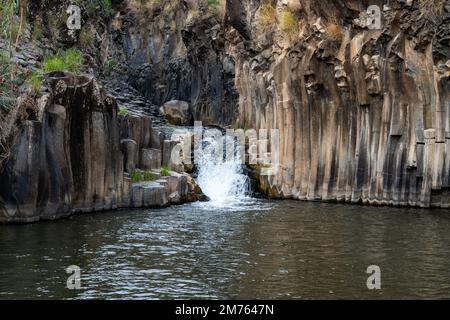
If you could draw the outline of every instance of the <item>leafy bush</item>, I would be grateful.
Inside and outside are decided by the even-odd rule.
[[[131,179],[133,183],[138,183],[142,181],[142,174],[138,171],[133,171],[131,174]]]
[[[0,53],[0,109],[1,113],[3,107],[4,110],[9,110],[10,105],[12,100],[14,100],[15,96],[14,88],[13,84],[11,80],[11,68],[8,55],[4,54],[5,53]]]
[[[111,0],[100,0],[100,4],[102,8],[102,9],[107,10],[112,10],[112,4]]]
[[[272,5],[271,1],[267,1],[266,3],[262,4],[259,15],[258,22],[260,26],[264,28],[274,26],[277,22],[277,15],[276,8]]]
[[[162,167],[160,171],[161,175],[161,176],[165,177],[170,176],[170,170],[166,167]]]
[[[280,22],[280,27],[281,31],[291,38],[293,38],[298,35],[299,31],[299,22],[296,16],[290,11],[286,9],[281,13]]]
[[[124,107],[120,107],[119,110],[118,115],[121,116],[126,117],[129,113],[129,111]]]

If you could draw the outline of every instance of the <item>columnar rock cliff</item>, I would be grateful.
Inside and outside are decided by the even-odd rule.
[[[201,192],[188,174],[172,172],[162,178],[159,168],[163,165],[171,167],[170,158],[163,156],[171,153],[171,142],[164,139],[164,135],[153,129],[150,118],[143,116],[128,115],[119,119],[115,100],[106,95],[105,91],[92,76],[75,76],[68,73],[56,72],[47,75],[48,92],[35,99],[25,94],[19,100],[19,110],[27,110],[28,118],[19,120],[18,127],[11,137],[12,145],[9,158],[4,162],[0,177],[0,222],[31,222],[43,219],[55,219],[79,212],[102,211],[123,208],[158,207],[200,199]],[[142,174],[139,169],[145,170],[149,181],[133,181],[130,176]]]
[[[93,11],[83,4],[83,30],[68,37],[62,20],[52,32],[51,16],[64,9],[71,1],[55,0],[53,9],[47,12],[45,2],[36,0],[30,7],[30,16],[50,29],[31,63],[25,54],[15,58],[23,67],[32,68],[49,52],[73,46],[81,47],[92,74],[98,76],[120,103],[132,111],[129,116],[119,119],[114,100],[106,96],[92,77],[49,79],[50,91],[39,97],[37,104],[27,107],[28,100],[21,101],[29,118],[7,126],[11,148],[8,154],[0,154],[2,164],[0,194],[2,201],[0,209],[5,221],[33,221],[42,217],[51,218],[72,212],[179,202],[184,197],[194,200],[195,187],[191,182],[187,188],[174,185],[168,178],[151,186],[130,183],[130,175],[137,169],[151,170],[162,165],[170,166],[169,153],[174,144],[153,128],[147,115],[158,116],[160,110],[180,124],[189,125],[196,119],[206,124],[226,128],[278,129],[280,133],[280,159],[278,175],[259,176],[261,191],[270,197],[427,207],[450,208],[450,0],[406,0],[178,0],[154,1],[116,0],[106,15],[99,6]],[[374,5],[380,8],[380,25],[373,27],[367,8]],[[87,46],[86,34],[89,30],[97,31]],[[118,67],[108,71],[107,65],[114,59]],[[188,177],[176,177],[182,186]]]
[[[280,170],[276,176],[260,177],[262,191],[272,197],[378,204],[449,207],[450,203],[450,81],[450,1],[400,0],[396,1],[286,0],[273,1],[251,0],[227,0],[224,12],[214,12],[207,5],[208,1],[167,1],[146,20],[160,24],[142,29],[133,51],[137,57],[144,52],[154,52],[153,61],[160,62],[157,68],[150,66],[136,79],[148,79],[149,74],[154,80],[136,85],[141,90],[165,101],[176,98],[190,103],[194,119],[210,124],[239,128],[276,129],[280,131]],[[367,11],[372,4],[380,8],[381,26],[371,28]],[[115,18],[122,21],[136,15],[132,10]],[[123,39],[136,39],[136,33],[130,36],[122,31]],[[163,77],[158,70],[168,65],[164,70]],[[154,50],[140,50],[145,46]]]
[[[438,16],[428,16],[418,1],[277,1],[276,11],[291,10],[299,19],[300,38],[294,41],[281,37],[278,31],[271,27],[263,32],[257,22],[258,15],[262,15],[260,1],[241,1],[230,0],[228,12],[233,28],[227,32],[227,51],[233,56],[236,66],[235,86],[239,94],[239,115],[237,122],[239,126],[280,130],[280,172],[275,176],[262,178],[262,190],[275,197],[315,200],[331,200],[377,204],[450,207],[450,50],[449,46],[450,26],[450,2],[438,2],[434,6],[443,6]],[[377,4],[382,10],[382,24],[379,30],[371,30],[366,26],[364,17],[368,6]]]

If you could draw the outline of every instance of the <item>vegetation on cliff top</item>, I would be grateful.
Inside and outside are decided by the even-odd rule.
[[[45,73],[57,71],[65,71],[72,72],[78,74],[83,70],[83,66],[84,60],[80,51],[76,49],[72,48],[65,51],[62,55],[50,56],[45,58],[43,64],[43,69]]]

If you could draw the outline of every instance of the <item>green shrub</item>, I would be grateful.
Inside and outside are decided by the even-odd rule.
[[[44,78],[42,72],[37,71],[33,71],[27,79],[27,82],[32,89],[36,92],[39,92],[42,86],[43,80]]]
[[[156,177],[153,173],[149,171],[145,171],[144,174],[144,181],[152,181],[156,179]]]
[[[124,107],[120,107],[119,110],[118,115],[121,116],[126,117],[129,113],[129,111]]]
[[[67,71],[73,72],[78,74],[82,71],[83,67],[84,60],[81,54],[78,50],[71,48],[66,51],[63,56],[65,66]]]
[[[133,183],[138,183],[142,181],[142,174],[138,171],[133,171],[131,174],[131,179]]]
[[[161,175],[161,176],[165,177],[170,176],[170,170],[166,167],[162,167],[160,171]]]
[[[46,73],[50,72],[59,71],[67,71],[79,74],[83,68],[83,58],[81,54],[78,50],[72,48],[69,49],[62,55],[53,56],[45,58],[43,64],[43,69]]]
[[[106,73],[109,75],[110,74],[114,71],[116,70],[118,64],[116,60],[112,59],[108,59],[110,60],[107,60],[105,65],[106,69]]]
[[[9,54],[0,52],[0,107],[7,109],[9,106],[9,98],[15,96],[13,88],[13,84],[11,80],[13,73],[12,67],[10,63]]]
[[[65,66],[63,58],[59,56],[54,56],[52,57],[48,57],[44,59],[43,64],[43,69],[45,73],[57,71],[65,71]]]
[[[299,28],[299,22],[295,14],[288,10],[284,10],[281,14],[280,21],[280,27],[281,31],[291,38],[294,38],[297,34],[298,36]]]

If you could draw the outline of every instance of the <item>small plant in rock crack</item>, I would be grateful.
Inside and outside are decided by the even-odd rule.
[[[119,110],[118,115],[124,117],[126,117],[129,113],[129,111],[124,107],[120,107]]]
[[[142,181],[142,176],[141,172],[137,171],[133,171],[131,174],[131,179],[133,183],[138,183]]]
[[[84,49],[88,49],[94,47],[95,43],[95,37],[92,31],[92,30],[87,27],[84,27],[81,31],[79,37],[79,45]]]
[[[262,28],[266,28],[273,27],[277,22],[277,13],[276,8],[272,5],[271,1],[266,1],[266,2],[262,4],[260,10],[259,14],[258,23]]]
[[[294,37],[298,34],[299,30],[299,21],[295,14],[290,11],[286,9],[281,13],[280,22],[280,30],[288,36],[293,38]]]
[[[170,176],[170,172],[169,168],[165,167],[162,167],[160,171],[161,175],[161,176],[165,177]]]
[[[27,82],[31,89],[35,92],[39,92],[42,86],[42,85],[44,78],[44,77],[41,71],[34,71],[28,76],[27,81]]]
[[[117,69],[118,64],[116,60],[114,59],[110,59],[106,61],[105,66],[106,74],[109,75],[114,71]]]
[[[156,176],[151,172],[149,171],[145,171],[144,174],[144,181],[151,181],[156,180]]]

